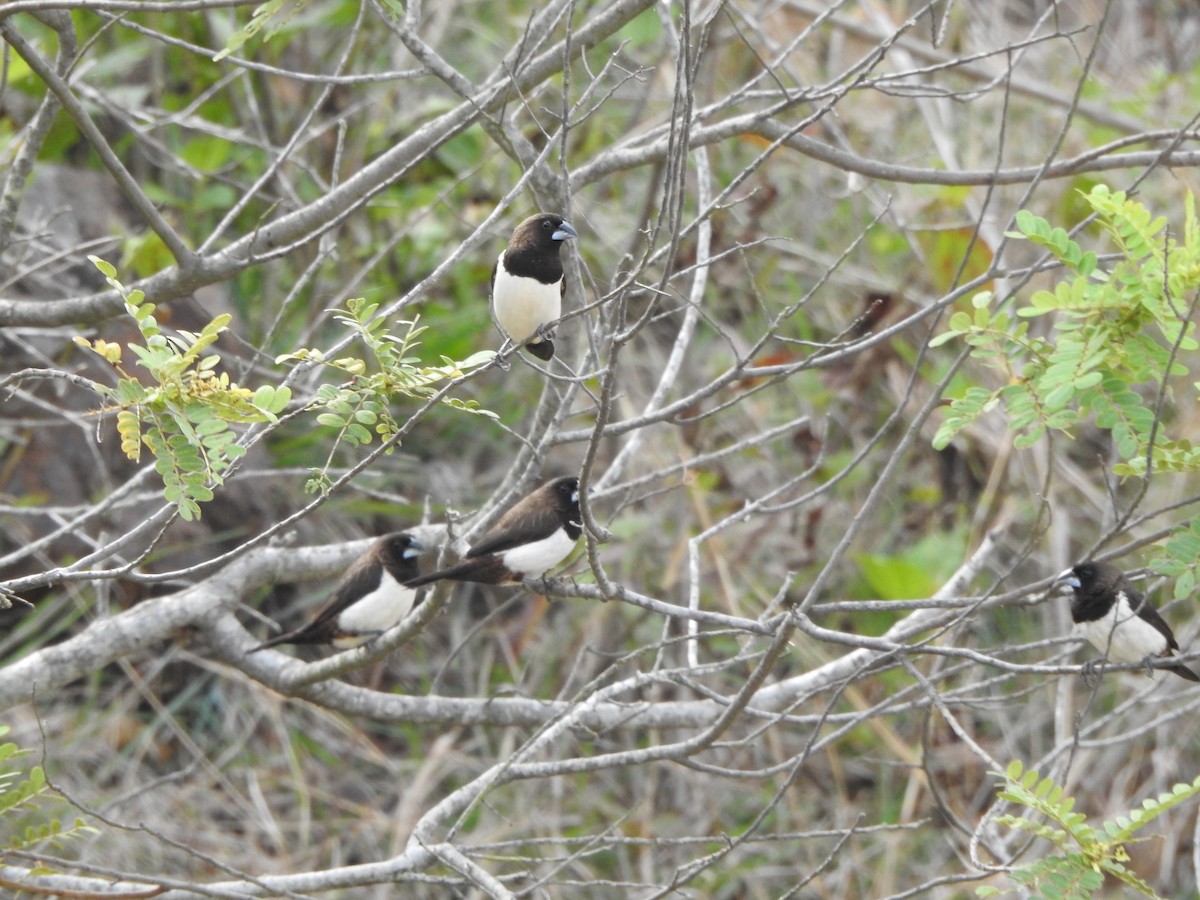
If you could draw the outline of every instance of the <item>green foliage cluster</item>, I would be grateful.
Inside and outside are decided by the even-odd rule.
[[[274,422],[292,398],[290,387],[265,385],[253,391],[238,386],[219,370],[220,355],[205,353],[228,327],[231,315],[216,315],[197,335],[183,330],[172,336],[164,334],[154,316],[155,307],[140,290],[127,290],[117,279],[113,265],[92,256],[92,261],[120,294],[145,343],[126,345],[151,376],[147,384],[123,369],[123,347],[117,343],[76,337],[74,342],[95,352],[113,366],[119,376],[115,387],[93,386],[117,411],[117,427],[123,453],[131,460],[139,462],[143,445],[150,450],[164,485],[164,495],[187,521],[200,518],[200,503],[210,501],[230,466],[246,452],[231,425]],[[436,395],[443,384],[493,360],[494,351],[479,351],[461,362],[442,356],[442,365],[422,366],[412,352],[423,329],[410,321],[402,337],[389,334],[386,320],[376,316],[380,304],[355,298],[336,319],[351,328],[368,349],[367,359],[351,356],[328,360],[319,349],[301,349],[278,357],[276,362],[320,363],[342,374],[344,380],[319,386],[312,407],[322,409],[317,422],[339,430],[324,466],[314,471],[306,486],[307,492],[325,491],[332,483],[328,473],[338,445],[355,447],[370,444],[374,434],[388,442],[400,429],[388,406],[396,394],[425,402]],[[472,401],[444,396],[438,402],[455,409],[496,418],[496,414]]]
[[[1051,842],[1060,852],[1014,869],[1008,873],[1015,882],[1034,893],[1032,898],[1079,898],[1083,900],[1102,888],[1106,876],[1111,876],[1145,896],[1158,897],[1154,890],[1126,866],[1129,858],[1124,845],[1134,838],[1135,833],[1164,812],[1200,793],[1200,776],[1190,784],[1177,784],[1171,791],[1143,801],[1140,807],[1096,827],[1087,824],[1085,815],[1074,811],[1075,800],[1050,778],[1040,778],[1035,770],[1025,771],[1021,761],[1012,761],[1003,775],[1005,782],[998,792],[1000,798],[1037,812],[1039,822],[1023,816],[1003,815],[996,818],[997,823],[1021,830]],[[982,886],[975,892],[982,897],[997,896],[1003,892],[992,886]]]
[[[238,51],[249,41],[265,29],[264,39],[268,40],[288,25],[292,18],[307,5],[307,0],[266,0],[255,9],[249,23],[230,37],[223,50],[213,56],[214,61],[219,62],[230,54]]]
[[[1180,600],[1191,597],[1197,586],[1197,568],[1200,564],[1200,519],[1193,519],[1185,526],[1176,531],[1166,542],[1162,549],[1162,554],[1151,561],[1151,567],[1158,573],[1174,578],[1174,598]]]
[[[11,741],[0,744],[0,819],[10,823],[23,813],[38,812],[38,821],[28,825],[18,833],[7,826],[0,838],[0,850],[28,849],[43,843],[59,846],[63,840],[97,831],[78,816],[66,828],[57,818],[46,818],[41,812],[41,807],[51,798],[46,796],[50,791],[43,768],[36,765],[24,774],[18,769],[9,767],[13,761],[29,752]],[[9,732],[9,726],[0,725],[0,738]],[[37,870],[34,874],[43,874],[45,870]]]
[[[163,481],[165,500],[175,504],[181,516],[189,521],[200,517],[199,503],[213,499],[213,486],[221,484],[226,470],[246,452],[230,425],[274,421],[292,396],[288,388],[264,386],[253,392],[231,382],[227,373],[218,372],[219,354],[204,355],[232,320],[228,314],[216,316],[197,334],[180,330],[175,336],[164,335],[154,315],[155,304],[147,302],[141,290],[128,291],[116,278],[115,268],[99,258],[89,257],[124,300],[126,310],[137,325],[145,346],[130,342],[127,346],[151,378],[146,384],[122,368],[123,349],[119,344],[76,337],[76,343],[98,354],[116,369],[119,377],[115,388],[94,386],[117,410],[117,427],[123,453],[131,460],[139,461],[143,444],[155,456],[155,467]]]
[[[1095,253],[1084,251],[1065,231],[1026,211],[1019,212],[1013,237],[1024,238],[1049,251],[1071,275],[1049,290],[1038,290],[1015,316],[1002,309],[992,310],[994,296],[988,291],[973,297],[974,314],[959,312],[951,317],[948,331],[934,339],[934,346],[959,338],[969,344],[974,359],[1005,374],[1006,385],[994,390],[974,385],[954,401],[933,443],[941,449],[983,413],[1003,405],[1020,448],[1033,444],[1049,430],[1069,433],[1076,425],[1093,417],[1098,427],[1110,431],[1120,459],[1113,469],[1120,476],[1145,476],[1148,462],[1157,470],[1179,472],[1200,469],[1200,449],[1185,440],[1168,438],[1148,396],[1156,397],[1166,376],[1189,374],[1178,353],[1197,349],[1188,307],[1200,296],[1200,233],[1192,196],[1188,195],[1183,240],[1165,234],[1166,222],[1120,192],[1098,185],[1084,197],[1119,253],[1113,265],[1102,269]],[[1052,338],[1031,332],[1030,319],[1055,313]]]
[[[354,447],[370,444],[375,434],[386,443],[398,434],[399,426],[388,408],[391,398],[397,394],[426,401],[436,395],[445,382],[461,377],[467,371],[489,363],[495,356],[494,351],[479,351],[461,362],[442,356],[442,366],[422,366],[419,359],[411,354],[424,330],[416,321],[398,323],[408,327],[402,337],[388,333],[386,320],[377,316],[379,304],[359,298],[348,301],[346,310],[334,317],[354,332],[367,349],[369,359],[352,356],[329,359],[318,349],[302,349],[278,357],[276,363],[293,362],[322,364],[341,374],[346,379],[336,383],[323,383],[317,390],[314,405],[325,410],[317,418],[318,423],[338,430],[337,438],[323,467],[314,471],[306,486],[308,492],[327,491],[331,484],[329,472],[337,447],[344,443]],[[443,396],[439,402],[454,409],[495,418],[496,414],[472,401]]]

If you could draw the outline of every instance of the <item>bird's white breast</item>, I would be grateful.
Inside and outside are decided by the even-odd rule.
[[[575,546],[575,541],[571,539],[563,528],[558,527],[550,537],[513,548],[502,554],[502,560],[507,568],[524,576],[535,577],[543,574],[566,558]]]
[[[558,319],[561,315],[561,280],[552,284],[543,284],[532,278],[519,278],[506,273],[502,257],[497,266],[496,277],[492,292],[493,309],[498,323],[514,342],[519,343],[532,336],[540,326]]]
[[[1148,656],[1159,656],[1167,650],[1167,640],[1157,629],[1137,616],[1122,591],[1118,600],[1103,617],[1092,621],[1076,623],[1076,630],[1111,661],[1119,663],[1134,663],[1142,661]]]
[[[416,591],[402,585],[385,569],[382,573],[380,585],[340,613],[338,617],[338,627],[351,635],[362,634],[360,638],[348,637],[335,641],[335,645],[342,647],[358,646],[371,637],[394,626],[404,618],[411,609]]]

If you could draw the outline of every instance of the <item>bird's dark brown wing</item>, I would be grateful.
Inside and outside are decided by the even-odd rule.
[[[294,630],[277,636],[253,648],[250,653],[283,644],[304,644],[327,643],[333,639],[337,630],[336,617],[356,599],[378,587],[381,579],[382,567],[376,564],[372,557],[366,556],[357,561],[346,573],[333,592],[308,623]]]
[[[470,548],[466,557],[473,558],[488,554],[502,553],[515,547],[547,538],[562,526],[560,511],[555,508],[521,509],[524,501],[501,519],[499,523]]]
[[[1145,601],[1140,592],[1127,589],[1126,593],[1129,604],[1135,611],[1138,617],[1152,626],[1166,639],[1169,650],[1179,650],[1178,644],[1169,625],[1149,602]]]
[[[311,625],[315,626],[333,619],[355,601],[379,586],[382,574],[382,566],[377,564],[373,558],[367,558],[347,572],[330,597],[314,616]]]

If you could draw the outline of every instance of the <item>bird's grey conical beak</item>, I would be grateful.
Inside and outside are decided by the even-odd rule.
[[[410,539],[409,545],[402,554],[404,559],[411,559],[420,556],[426,548],[415,539]]]
[[[578,237],[577,232],[569,223],[564,221],[558,227],[551,236],[553,240],[560,241]]]
[[[1056,576],[1056,584],[1060,584],[1067,585],[1073,588],[1077,589],[1081,587],[1081,583],[1078,577],[1074,574],[1073,569],[1068,569]]]

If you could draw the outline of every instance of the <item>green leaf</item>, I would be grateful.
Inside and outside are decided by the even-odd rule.
[[[199,484],[188,484],[185,490],[187,495],[196,501],[201,502],[206,502],[211,501],[214,497],[214,492],[207,485]]]
[[[250,40],[257,35],[270,23],[266,36],[269,38],[279,31],[306,4],[308,0],[266,0],[255,9],[250,22],[241,30],[233,34],[227,42],[223,50],[212,57],[215,62],[219,62],[232,53],[237,52]]]
[[[107,278],[111,279],[116,277],[116,268],[104,260],[93,255],[87,257],[100,272]]]
[[[961,336],[962,332],[953,330],[949,330],[930,339],[928,346],[931,348],[939,347]]]
[[[219,418],[211,417],[199,422],[196,426],[196,433],[202,437],[221,433],[229,430],[229,424],[224,420]]]
[[[291,400],[292,392],[287,386],[273,387],[275,386],[264,385],[255,392],[253,402],[255,406],[273,414],[277,414],[283,411]]]
[[[1045,220],[1038,217],[1024,209],[1017,212],[1015,219],[1016,224],[1020,232],[1024,235],[1031,235],[1039,233],[1039,228],[1042,233],[1048,231],[1048,224]]]
[[[345,435],[346,439],[358,445],[365,445],[370,443],[372,439],[371,432],[361,424],[354,422],[347,425]]]

